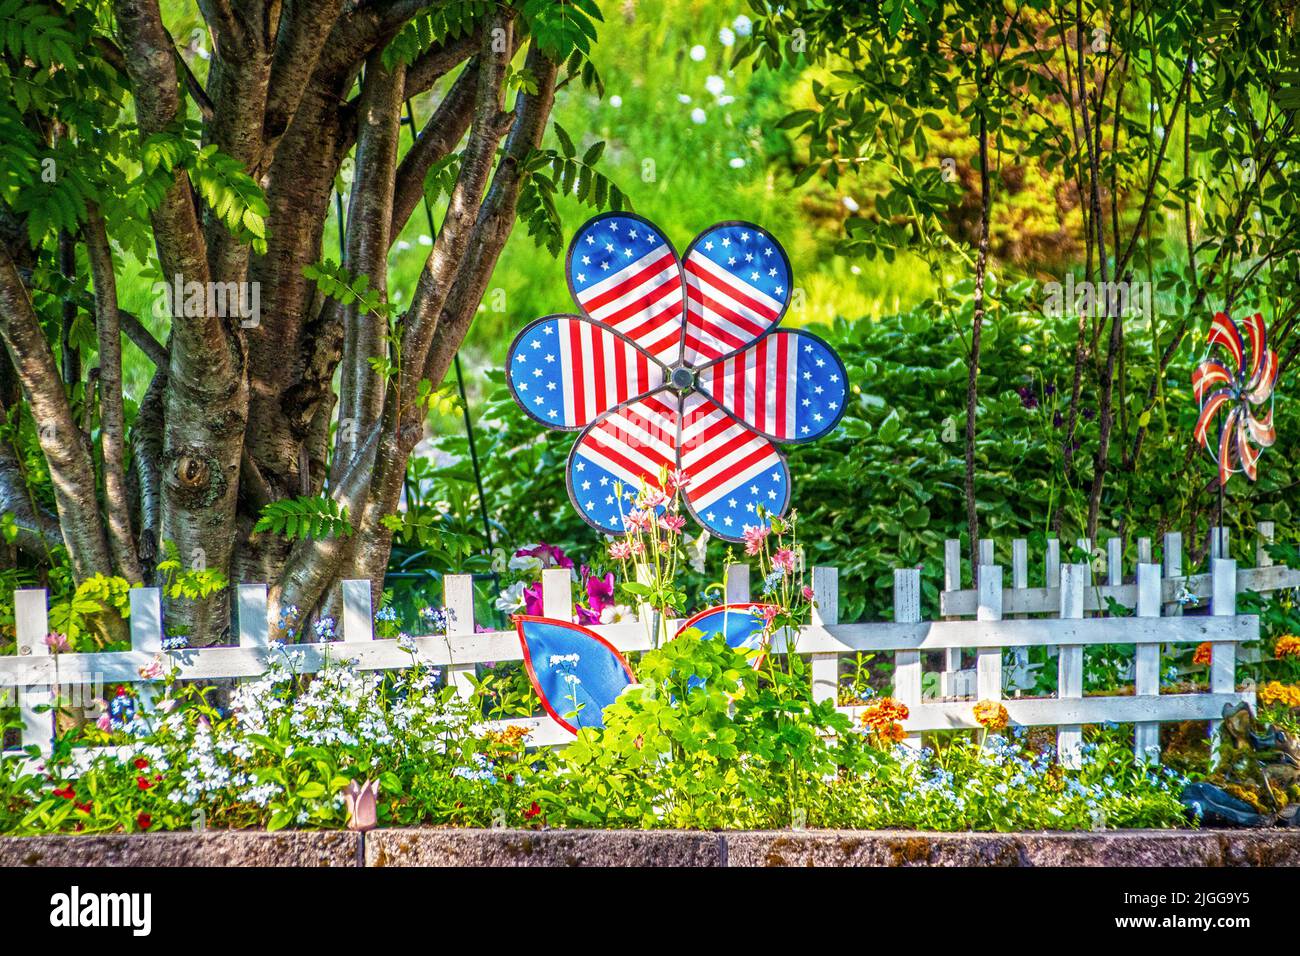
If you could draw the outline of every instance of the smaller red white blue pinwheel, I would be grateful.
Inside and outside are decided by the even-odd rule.
[[[583,626],[560,620],[526,615],[515,616],[517,632],[522,646],[525,669],[546,713],[569,732],[576,734],[580,728],[603,728],[603,710],[615,701],[624,688],[635,682],[635,675],[626,660],[608,641]]]
[[[1243,320],[1247,333],[1245,341],[1236,323],[1226,313],[1218,312],[1214,316],[1207,339],[1207,355],[1193,371],[1192,388],[1201,410],[1193,433],[1198,443],[1208,450],[1218,467],[1220,484],[1225,486],[1231,474],[1242,473],[1252,482],[1257,479],[1260,449],[1272,446],[1276,439],[1273,417],[1273,391],[1279,368],[1278,356],[1267,346],[1267,330],[1263,317],[1258,313]],[[1219,413],[1224,413],[1217,442],[1210,445],[1208,431]]]
[[[761,513],[783,516],[791,501],[789,469],[778,445],[810,441],[829,433],[843,414],[848,393],[846,369],[834,350],[820,338],[804,331],[776,329],[792,299],[792,272],[786,252],[771,234],[750,222],[721,222],[692,239],[681,258],[659,228],[641,217],[622,212],[599,215],[581,226],[570,244],[565,265],[569,287],[580,314],[553,314],[531,322],[516,337],[508,352],[507,381],[517,403],[536,421],[553,428],[581,431],[568,458],[567,481],[571,501],[586,523],[607,534],[624,535],[627,506],[641,489],[662,488],[661,474],[685,475],[685,483],[673,483],[695,519],[715,536],[738,543],[746,527],[762,524]]]
[[[636,677],[629,664],[614,646],[587,627],[560,620],[519,614],[514,619],[522,648],[526,673],[547,714],[569,732],[576,734],[580,728],[604,728],[603,712]],[[707,608],[684,621],[676,633],[677,638],[694,629],[707,639],[721,633],[729,647],[739,650],[762,650],[770,605],[733,604]],[[751,658],[751,665],[757,669],[762,659],[761,653]],[[702,686],[704,680],[692,677],[690,686]]]

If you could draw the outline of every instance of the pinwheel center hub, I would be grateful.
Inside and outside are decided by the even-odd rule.
[[[695,387],[696,381],[696,373],[694,369],[682,366],[672,369],[670,376],[670,380],[672,387],[683,393],[690,390]]]

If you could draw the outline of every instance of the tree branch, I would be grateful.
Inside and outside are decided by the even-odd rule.
[[[57,364],[18,272],[7,252],[0,248],[0,331],[36,422],[39,442],[50,469],[61,528],[77,582],[83,581],[97,573],[111,573],[112,566],[97,507],[94,471],[62,386]]]
[[[344,265],[352,277],[368,276],[370,288],[387,300],[387,259],[404,81],[404,67],[385,68],[380,50],[368,57],[359,111],[362,121],[356,153],[356,170],[348,212]],[[386,379],[371,367],[370,360],[386,358],[389,350],[386,319],[371,313],[362,313],[357,303],[350,303],[344,311],[343,359],[340,374],[339,428],[332,475],[351,462],[355,435],[366,434],[383,414]]]
[[[121,334],[113,260],[104,222],[97,206],[91,202],[85,229],[88,254],[93,279],[99,358],[100,406],[100,435],[103,464],[106,517],[109,542],[118,574],[137,585],[143,581],[131,525],[124,462],[124,439],[125,431],[122,390]]]

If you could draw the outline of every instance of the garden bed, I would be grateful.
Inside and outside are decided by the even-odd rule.
[[[363,836],[345,831],[225,831],[0,838],[0,866],[289,866],[293,867],[494,866],[673,866],[696,867],[833,866],[1036,866],[1300,866],[1300,830],[1227,830],[982,833],[925,833],[910,831],[753,831],[527,830],[448,828],[377,829]]]

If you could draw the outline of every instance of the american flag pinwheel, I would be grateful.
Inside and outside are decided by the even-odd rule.
[[[1192,388],[1201,411],[1193,434],[1200,445],[1207,448],[1218,466],[1221,487],[1225,485],[1232,474],[1241,472],[1251,481],[1257,480],[1259,451],[1274,444],[1276,436],[1273,420],[1273,391],[1279,368],[1278,357],[1267,345],[1267,331],[1263,316],[1257,313],[1243,320],[1247,335],[1244,340],[1238,325],[1226,313],[1218,312],[1213,318],[1207,340],[1207,355],[1193,371]],[[1223,414],[1216,443],[1210,444],[1209,431],[1216,418]]]
[[[568,285],[580,314],[552,314],[529,323],[508,349],[507,380],[516,402],[534,419],[549,427],[580,432],[566,463],[570,501],[588,524],[611,536],[626,533],[623,517],[630,499],[643,487],[659,487],[661,474],[684,475],[683,502],[698,522],[716,536],[732,542],[742,540],[744,527],[762,523],[761,514],[784,515],[791,501],[789,468],[778,445],[811,441],[830,432],[842,416],[847,395],[847,370],[833,349],[819,337],[803,331],[776,328],[791,302],[791,267],[785,251],[770,233],[747,221],[715,223],[692,240],[680,258],[660,228],[637,215],[621,212],[598,215],[577,230],[565,259]]]

